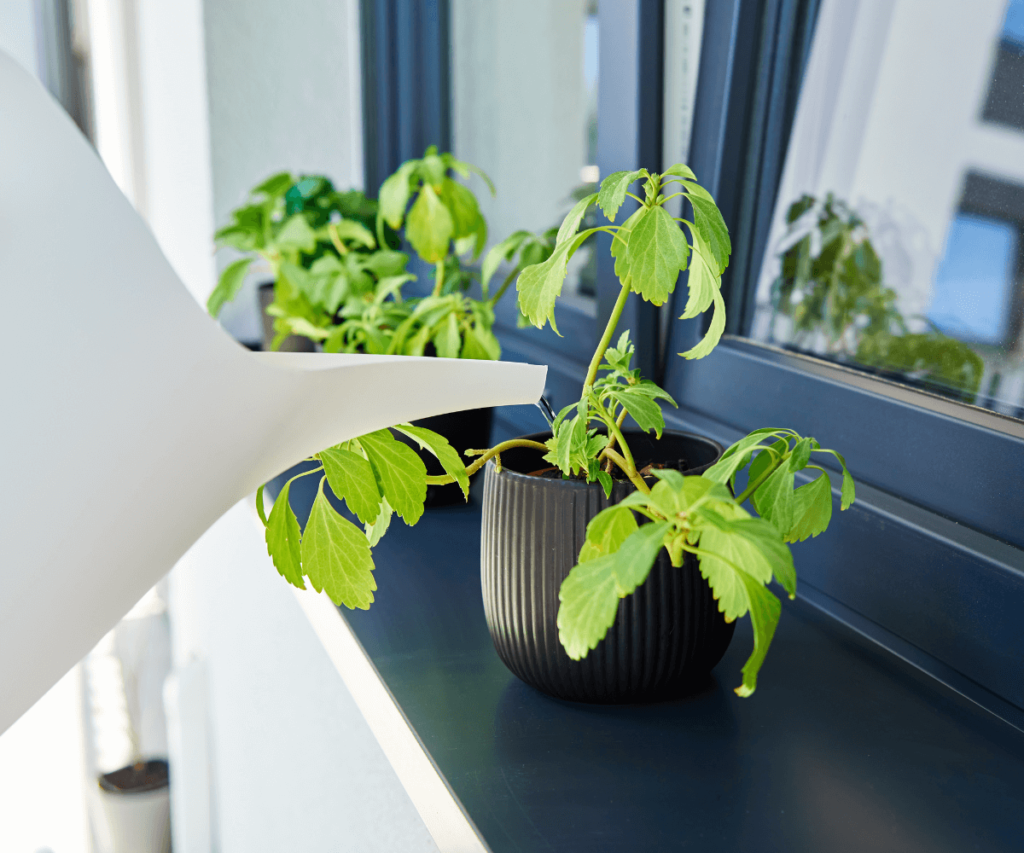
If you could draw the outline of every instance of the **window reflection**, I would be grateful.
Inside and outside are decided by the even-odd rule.
[[[780,187],[775,221],[758,287],[751,336],[1018,417],[1024,416],[1024,357],[1021,334],[1024,228],[1024,0],[974,0],[968,15],[958,0],[827,1],[823,4]]]

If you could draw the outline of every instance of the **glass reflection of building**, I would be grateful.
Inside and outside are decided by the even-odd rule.
[[[900,3],[849,3],[825,25],[832,31],[819,32],[809,64],[777,201],[775,221],[759,285],[752,337],[832,359],[1017,417],[1024,416],[1024,352],[1021,333],[1024,294],[1024,0],[978,0],[967,17],[956,0],[906,0]],[[781,258],[800,236],[784,218],[793,203],[806,194],[821,201],[831,194],[855,210],[881,263],[881,285],[894,291],[892,335],[899,347],[849,346],[838,356],[822,322],[821,335],[807,335],[779,305]],[[978,359],[980,376],[961,386],[944,381],[941,361]],[[866,300],[852,335],[861,341],[871,326]],[[812,251],[820,254],[827,233],[814,235]],[[836,282],[814,282],[822,294]]]

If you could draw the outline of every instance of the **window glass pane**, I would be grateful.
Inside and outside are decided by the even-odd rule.
[[[599,177],[596,161],[599,36],[596,0],[487,0],[451,0],[451,46],[453,152],[460,158],[483,168],[495,182],[497,197],[480,200],[488,222],[490,246],[519,229],[539,231],[558,226],[576,199],[592,192]],[[572,258],[563,295],[592,314],[596,266],[592,248],[588,244]]]
[[[750,335],[757,340],[804,352],[1017,417],[1024,417],[1024,352],[1021,333],[1024,286],[1024,0],[975,0],[968,6],[957,0],[903,0],[899,3],[824,0],[803,85],[764,264],[759,280]]]

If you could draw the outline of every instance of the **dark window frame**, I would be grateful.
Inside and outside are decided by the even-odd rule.
[[[1024,691],[1021,680],[1024,640],[1018,628],[1024,597],[1024,423],[900,384],[737,337],[749,324],[753,291],[775,207],[777,190],[813,27],[806,27],[818,4],[807,0],[710,0],[706,10],[690,165],[719,202],[734,237],[733,263],[722,284],[731,315],[727,335],[709,358],[687,363],[673,354],[690,347],[703,328],[696,321],[672,324],[665,368],[665,386],[681,405],[667,421],[730,442],[758,426],[787,425],[843,452],[858,482],[858,503],[847,513],[835,513],[828,534],[794,547],[802,596],[1019,727],[1024,727]]]

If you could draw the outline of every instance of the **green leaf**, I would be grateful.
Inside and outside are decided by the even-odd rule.
[[[614,570],[616,555],[612,554],[589,560],[574,567],[563,582],[559,592],[560,605],[556,618],[560,641],[569,657],[579,661],[604,638],[615,619],[619,600],[618,588]]]
[[[377,544],[387,531],[394,511],[388,503],[386,499],[382,499],[379,512],[373,523],[364,525],[365,533],[371,548]]]
[[[281,172],[273,175],[258,185],[251,191],[251,195],[264,195],[270,198],[277,198],[283,196],[287,191],[295,182],[293,176],[287,172]]]
[[[461,339],[457,315],[453,312],[448,314],[444,321],[438,326],[433,338],[433,342],[438,356],[442,358],[458,358],[461,346]]]
[[[522,312],[534,326],[541,329],[548,320],[557,334],[554,312],[555,303],[561,292],[566,274],[566,266],[572,242],[568,241],[558,245],[550,257],[544,262],[526,267],[519,276],[516,284],[519,306]]]
[[[664,428],[664,419],[660,406],[648,395],[630,386],[612,386],[607,393],[614,401],[623,406],[642,431],[649,432],[653,430],[659,439]]]
[[[252,262],[253,258],[245,258],[234,262],[224,269],[216,287],[210,295],[207,302],[207,309],[211,316],[217,317],[224,304],[234,299],[243,283],[249,267]]]
[[[594,193],[587,196],[577,202],[565,217],[558,230],[556,238],[556,245],[572,238],[578,231],[580,224],[588,209],[598,199],[598,194]]]
[[[266,528],[268,521],[265,510],[264,497],[264,492],[265,484],[258,486],[255,499],[257,512],[262,523]]]
[[[305,589],[300,556],[300,545],[301,533],[297,519],[289,504],[289,491],[292,480],[288,480],[278,495],[271,510],[265,532],[265,539],[269,555],[278,571],[289,583],[301,589]]]
[[[450,178],[446,178],[441,182],[440,201],[449,210],[454,226],[454,237],[459,238],[474,235],[481,215],[475,195],[466,187]]]
[[[625,539],[616,553],[592,558],[575,566],[562,584],[559,593],[560,605],[556,619],[561,643],[570,657],[577,660],[581,659],[603,639],[614,622],[619,599],[631,594],[647,577],[661,547],[665,534],[671,526],[669,521],[642,525]]]
[[[426,469],[423,462],[414,450],[393,437],[389,430],[385,429],[361,436],[357,439],[373,467],[383,496],[408,525],[414,525],[422,515],[426,492]]]
[[[379,277],[386,277],[404,274],[409,257],[403,252],[384,249],[375,252],[365,259],[365,267]]]
[[[668,518],[687,512],[698,502],[708,498],[714,498],[720,500],[730,500],[730,495],[721,485],[701,477],[691,476],[687,477],[677,471],[668,468],[651,472],[660,480],[652,489],[649,501],[652,506]]]
[[[694,257],[689,267],[688,286],[688,299],[683,313],[679,319],[689,319],[697,316],[707,310],[713,303],[715,294],[720,292],[721,284],[720,275],[711,267],[715,262],[706,244],[695,229],[691,229]]]
[[[313,298],[315,294],[314,279],[307,270],[288,261],[282,260],[278,267],[278,287],[283,286],[286,292],[290,288],[308,298]]]
[[[709,506],[699,508],[698,513],[702,519],[710,520],[712,526],[704,528],[701,537],[701,547],[712,551],[763,583],[767,583],[774,577],[786,590],[790,597],[795,597],[796,577],[792,555],[777,528],[764,519],[744,517],[734,511],[741,509],[732,503],[722,502],[714,505],[714,510]]]
[[[718,275],[722,273],[728,264],[731,251],[730,237],[722,215],[713,198],[707,190],[695,183],[685,181],[686,195],[694,210],[694,224],[709,248],[718,268]]]
[[[724,331],[726,322],[726,315],[725,304],[720,292],[716,291],[713,298],[715,309],[709,329],[700,342],[688,351],[678,354],[686,359],[698,359],[709,355],[717,345]]]
[[[696,181],[696,176],[688,166],[682,163],[677,163],[669,167],[663,172],[663,176],[673,176],[685,178],[691,180]]]
[[[491,279],[503,261],[508,260],[520,246],[525,239],[532,237],[531,232],[524,230],[518,230],[490,249],[482,262],[481,273],[482,286],[486,288]]]
[[[454,225],[451,214],[430,185],[423,185],[409,213],[406,226],[406,235],[416,252],[424,261],[434,264],[444,259],[448,253],[449,245],[454,233]]]
[[[618,504],[607,508],[596,515],[587,525],[585,542],[579,553],[578,562],[582,563],[600,556],[615,553],[626,539],[639,528],[632,510]]]
[[[613,237],[610,253],[615,260],[614,273],[624,285],[628,280],[630,275],[630,258],[628,250],[628,246],[631,230],[640,218],[646,214],[647,207],[641,207],[628,217]]]
[[[702,475],[706,478],[724,484],[729,482],[734,477],[735,473],[747,463],[752,449],[770,436],[782,435],[787,436],[793,434],[791,430],[780,428],[761,428],[750,433],[726,449],[719,460]]]
[[[749,697],[756,689],[757,676],[767,653],[781,614],[781,603],[772,593],[752,578],[740,572],[740,576],[747,598],[748,606],[754,633],[754,650],[742,669],[742,685],[734,689],[740,697]]]
[[[756,544],[727,526],[730,521],[755,521],[741,508],[725,503],[717,505],[718,513],[726,523],[723,530],[713,525],[704,527],[701,531],[699,542],[700,549],[703,553],[700,557],[701,573],[713,588],[714,597],[718,600],[720,609],[728,622],[741,617],[747,612],[748,600],[739,574],[748,574],[762,584],[768,584],[773,576],[773,566]]]
[[[855,483],[847,468],[844,457],[836,451],[832,450],[820,450],[834,456],[841,465],[843,476],[841,494],[841,510],[846,510],[855,500]]]
[[[773,524],[780,534],[784,534],[792,528],[794,505],[794,474],[788,462],[779,466],[757,490],[754,494],[757,510],[762,517]]]
[[[381,496],[371,463],[361,455],[353,452],[340,445],[319,452],[318,456],[323,465],[328,482],[335,496],[343,500],[362,522],[371,523],[376,519],[380,511]]]
[[[604,491],[606,498],[610,498],[614,486],[614,482],[610,474],[601,469],[597,474],[597,480],[601,485]]]
[[[820,476],[811,482],[796,489],[794,493],[792,525],[784,537],[787,542],[800,542],[818,535],[826,530],[831,519],[832,509],[831,483],[828,476],[823,472]]]
[[[750,466],[748,472],[748,483],[752,483],[758,480],[772,466],[781,459],[788,450],[790,444],[786,438],[781,438],[767,447],[771,449],[764,449],[757,452],[755,457],[752,453]],[[735,488],[735,474],[731,481],[731,485]],[[752,501],[756,510],[756,494]]]
[[[379,214],[390,227],[397,230],[401,225],[411,193],[410,176],[418,163],[414,159],[403,163],[396,171],[383,182],[378,193],[379,203]]]
[[[501,350],[499,341],[491,331],[475,323],[464,335],[462,349],[458,357],[465,359],[490,360],[499,360],[501,356]]]
[[[313,588],[318,592],[325,591],[336,605],[343,605],[351,609],[367,609],[374,599],[373,592],[377,588],[373,575],[374,565],[369,544],[364,533],[334,510],[324,493],[322,480],[301,542],[302,565]]]
[[[369,249],[375,249],[377,244],[373,234],[361,224],[352,220],[343,219],[335,223],[331,223],[329,227],[334,229],[335,232],[340,239],[357,243]]]
[[[432,453],[438,460],[447,474],[455,478],[467,499],[469,492],[469,480],[465,466],[458,453],[443,436],[428,429],[408,424],[402,424],[394,428],[400,432],[414,439],[420,447]]]
[[[645,581],[662,546],[665,535],[673,525],[670,521],[646,523],[642,525],[624,541],[616,553],[615,572],[620,598],[630,594]]]
[[[274,241],[280,249],[288,251],[299,251],[309,253],[314,251],[317,242],[316,235],[303,214],[299,213],[292,216],[286,220]]]
[[[642,176],[646,175],[646,170],[641,169],[634,171],[621,171],[610,174],[602,181],[598,195],[598,204],[605,214],[609,221],[614,221],[619,209],[624,202],[630,185]]]
[[[668,212],[660,205],[646,210],[634,223],[630,231],[626,251],[628,258],[628,274],[622,283],[655,305],[662,305],[674,289],[680,272],[686,268],[689,255],[689,247],[681,230]]]

